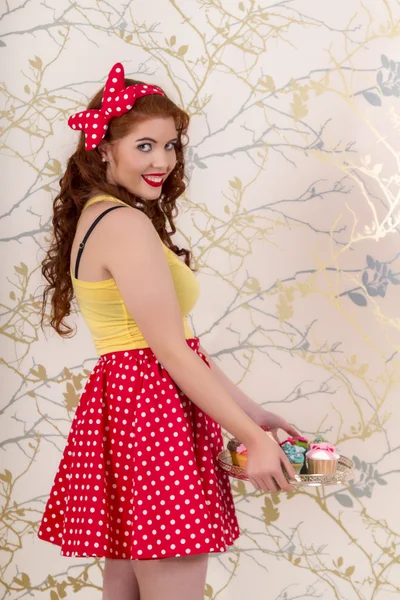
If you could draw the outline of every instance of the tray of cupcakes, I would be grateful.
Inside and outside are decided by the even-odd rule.
[[[299,477],[299,481],[290,479],[290,483],[294,486],[310,486],[314,487],[343,484],[354,479],[354,465],[353,461],[339,453],[334,446],[321,436],[317,436],[311,441],[303,437],[290,437],[279,444],[294,468]],[[218,460],[220,468],[226,472],[231,477],[243,480],[248,480],[246,469],[247,459],[247,447],[234,438],[229,441],[226,449],[219,454]],[[263,428],[270,437],[277,443],[270,432],[265,428]]]

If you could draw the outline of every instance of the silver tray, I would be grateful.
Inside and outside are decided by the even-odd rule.
[[[345,456],[340,456],[336,473],[332,474],[324,474],[300,475],[302,481],[290,480],[291,485],[299,487],[305,486],[308,487],[314,487],[343,484],[348,482],[354,479],[354,462]],[[218,462],[221,469],[227,473],[231,477],[245,481],[249,481],[246,470],[233,464],[230,451],[226,449],[218,455]]]

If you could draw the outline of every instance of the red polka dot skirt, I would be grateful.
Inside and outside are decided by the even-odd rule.
[[[88,380],[78,406],[38,533],[39,538],[61,546],[61,555],[85,557],[90,556],[136,560],[169,558],[202,553],[224,552],[240,535],[228,476],[217,465],[217,455],[223,448],[223,439],[219,425],[204,413],[182,393],[149,348],[141,350],[121,351],[104,355],[100,358]],[[199,340],[195,338],[186,342],[207,363],[199,348]]]

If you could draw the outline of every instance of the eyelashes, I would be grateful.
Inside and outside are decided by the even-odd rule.
[[[150,143],[145,143],[138,146],[137,145],[137,149],[142,151],[144,152],[148,152],[152,150],[152,144]],[[171,142],[164,146],[169,150],[176,149],[177,143],[178,142]],[[169,145],[170,147],[171,148],[167,148]]]

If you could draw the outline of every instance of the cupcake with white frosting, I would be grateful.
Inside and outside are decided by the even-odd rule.
[[[314,474],[323,475],[336,473],[338,463],[340,456],[333,445],[325,442],[319,443],[312,443],[309,450],[306,454],[307,467],[307,471],[310,475]]]

